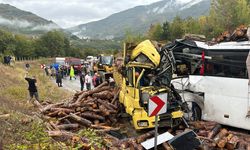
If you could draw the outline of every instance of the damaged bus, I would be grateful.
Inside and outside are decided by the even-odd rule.
[[[183,100],[187,102],[191,102],[193,112],[204,120],[215,121],[222,124],[244,129],[250,130],[250,83],[249,79],[250,69],[250,57],[249,53],[250,47],[250,41],[234,42],[226,42],[213,45],[206,44],[208,43],[183,39],[181,40],[177,40],[173,43],[167,46],[167,48],[173,50],[176,61],[177,69],[176,73],[177,77],[171,81],[181,95]]]

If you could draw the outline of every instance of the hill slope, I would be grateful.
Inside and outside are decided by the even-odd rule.
[[[54,29],[58,29],[60,28],[58,25],[51,21],[49,21],[34,14],[30,12],[24,11],[17,8],[8,4],[0,4],[0,28],[17,33],[33,35],[41,34],[50,30]]]
[[[177,15],[183,18],[190,17],[188,16],[196,17],[207,14],[209,10],[210,6],[210,0],[189,0],[185,2],[178,0],[164,0],[157,2],[150,5],[139,6],[117,13],[110,16],[104,19],[97,21],[84,24],[74,27],[67,29],[72,33],[82,38],[93,38],[110,39],[123,36],[126,30],[129,30],[133,32],[140,33],[144,33],[148,29],[151,24],[158,22],[162,23],[167,20],[170,21]]]

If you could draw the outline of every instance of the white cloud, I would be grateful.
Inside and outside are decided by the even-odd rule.
[[[22,28],[24,28],[32,26],[32,24],[25,20],[19,20],[17,19],[11,20],[4,18],[3,19],[0,15],[0,24],[6,25],[9,26],[16,26]]]
[[[53,21],[62,27],[65,28],[97,20],[102,19],[114,13],[116,13],[126,9],[134,7],[138,5],[145,5],[161,0],[0,0],[0,3],[4,3],[12,5],[20,9],[32,12],[33,13],[46,19]]]
[[[58,26],[54,24],[40,25],[36,25],[33,23],[29,22],[25,20],[15,19],[11,19],[11,20],[4,18],[0,16],[0,24],[3,25],[9,26],[13,26],[21,28],[26,28],[31,27],[31,30],[46,30],[48,31],[54,29],[58,29]]]

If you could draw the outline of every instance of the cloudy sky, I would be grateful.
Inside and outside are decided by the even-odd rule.
[[[51,20],[55,22],[59,25],[64,28],[70,27],[84,23],[101,19],[106,17],[114,13],[119,12],[138,5],[145,5],[161,0],[0,0],[0,3],[10,4],[20,9],[32,12],[46,19]]]

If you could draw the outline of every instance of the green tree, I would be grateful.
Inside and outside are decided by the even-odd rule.
[[[151,25],[149,30],[147,34],[149,39],[154,40],[159,40],[157,41],[162,40],[163,34],[163,29],[160,23],[156,23],[158,24]]]
[[[14,35],[12,33],[2,30],[0,30],[0,53],[13,53],[15,50],[15,42]]]
[[[20,35],[16,35],[15,38],[15,50],[14,52],[15,56],[20,57],[30,57],[35,56],[34,48],[33,44],[34,45],[33,41],[29,39],[28,39],[25,37]]]
[[[163,29],[162,35],[162,39],[165,40],[170,40],[171,33],[170,32],[170,23],[167,21],[165,21],[162,26],[162,31]]]
[[[237,4],[235,8],[236,10],[236,15],[237,19],[234,21],[236,21],[236,25],[244,24],[247,25],[250,23],[250,6],[247,0],[237,0]]]
[[[179,16],[176,16],[171,24],[170,29],[171,36],[171,40],[177,39],[178,38],[182,38],[183,35],[185,31],[184,32],[183,21]]]
[[[146,39],[143,35],[139,34],[134,34],[132,31],[128,30],[125,32],[125,36],[123,42],[128,43],[138,43]]]
[[[42,56],[49,56],[53,57],[60,56],[65,56],[65,50],[69,48],[69,43],[66,39],[65,35],[61,32],[57,31],[51,31],[41,36],[41,38],[37,40],[36,47],[36,54]]]

